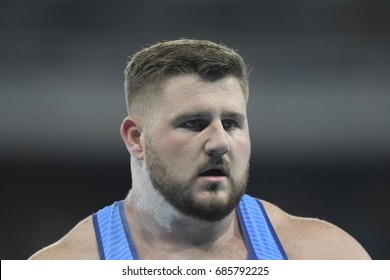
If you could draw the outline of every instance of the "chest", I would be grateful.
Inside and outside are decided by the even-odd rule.
[[[149,259],[172,260],[170,259],[179,260],[210,260],[215,259],[238,260],[243,260],[247,259],[247,251],[244,242],[239,240],[235,240],[216,246],[211,246],[209,247],[205,246],[177,247],[173,246],[169,248],[169,247],[160,248],[157,246],[153,247],[147,246],[140,246],[137,248],[140,259]]]

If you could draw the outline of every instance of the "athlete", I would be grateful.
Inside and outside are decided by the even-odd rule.
[[[246,195],[251,149],[246,108],[249,96],[247,68],[241,56],[235,51],[223,45],[201,40],[181,39],[159,43],[143,49],[133,56],[125,69],[125,88],[128,113],[121,126],[121,135],[131,156],[132,187],[125,199],[109,205],[83,220],[60,240],[34,254],[30,259],[245,259],[371,259],[363,247],[351,236],[336,226],[322,220],[292,216],[272,204]]]

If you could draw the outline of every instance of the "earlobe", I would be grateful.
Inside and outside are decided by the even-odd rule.
[[[134,117],[128,116],[130,117],[126,117],[122,123],[121,128],[121,135],[124,142],[130,154],[136,158],[136,159],[141,160],[143,159],[143,147],[141,135],[142,135],[142,129],[141,120],[135,117]]]

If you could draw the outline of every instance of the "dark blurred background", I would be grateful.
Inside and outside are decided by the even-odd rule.
[[[80,220],[107,204],[125,197],[130,187],[129,157],[119,134],[119,126],[126,113],[123,91],[123,71],[129,56],[144,46],[158,41],[183,37],[206,39],[224,43],[238,50],[252,67],[249,112],[253,150],[249,193],[272,202],[294,215],[317,217],[335,223],[355,237],[375,259],[390,259],[390,144],[390,1],[380,0],[223,0],[159,0],[0,0],[0,133],[1,234],[0,259],[26,259],[37,250],[60,238]]]

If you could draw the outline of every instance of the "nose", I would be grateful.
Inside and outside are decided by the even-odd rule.
[[[206,154],[213,158],[218,157],[220,157],[230,151],[230,144],[228,139],[228,135],[221,122],[218,122],[211,124],[207,130],[205,131],[207,134],[207,140],[204,147]]]

